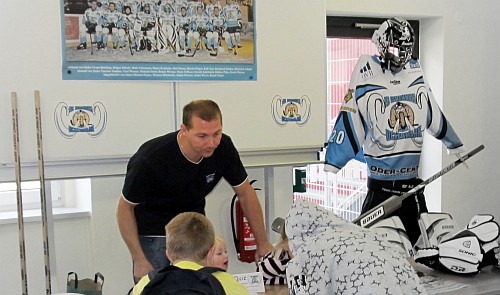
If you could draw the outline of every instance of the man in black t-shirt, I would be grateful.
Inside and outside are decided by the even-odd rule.
[[[149,273],[158,271],[169,264],[165,254],[165,225],[179,213],[191,211],[205,214],[205,198],[223,177],[232,186],[240,201],[243,210],[249,221],[257,243],[256,259],[264,255],[272,249],[266,234],[261,206],[254,189],[251,185],[238,153],[229,136],[222,133],[222,115],[216,103],[210,100],[197,100],[186,105],[183,110],[183,121],[180,130],[152,139],[143,144],[131,158],[127,166],[127,174],[117,208],[117,218],[120,232],[131,254],[134,266],[134,282]]]

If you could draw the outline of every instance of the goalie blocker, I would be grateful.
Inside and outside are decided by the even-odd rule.
[[[499,265],[499,245],[497,240],[499,236],[499,226],[491,215],[475,215],[465,229],[457,233],[447,240],[440,241],[439,245],[417,250],[415,256],[415,261],[435,269],[447,270],[455,273],[464,274],[473,274],[478,273],[481,268],[488,265]]]

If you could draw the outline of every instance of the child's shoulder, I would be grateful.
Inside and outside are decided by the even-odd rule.
[[[232,274],[222,271],[218,272],[216,272],[213,274],[219,281],[223,287],[227,295],[232,295],[230,294],[239,295],[239,294],[244,295],[249,294],[248,291],[245,286],[240,283],[236,280]]]

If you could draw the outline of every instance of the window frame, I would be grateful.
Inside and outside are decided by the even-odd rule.
[[[377,27],[389,18],[360,17],[344,16],[326,16],[326,38],[338,37],[341,38],[371,38],[375,29],[374,27],[367,28],[363,28],[358,24],[369,24]],[[409,22],[413,29],[415,34],[415,43],[413,51],[414,58],[419,58],[419,51],[420,21],[418,20],[408,19],[404,18]]]
[[[63,179],[46,181],[45,192],[46,199],[51,202],[47,204],[48,211],[51,211],[53,216],[58,219],[62,218],[81,217],[91,216],[91,178],[76,178],[74,179]],[[23,217],[25,222],[38,221],[41,216],[41,194],[39,181],[22,181],[21,184]],[[17,192],[17,184],[14,182],[2,182],[0,186],[0,217],[0,224],[7,224],[17,222],[18,213]]]

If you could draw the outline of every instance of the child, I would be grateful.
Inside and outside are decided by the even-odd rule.
[[[288,287],[290,294],[300,295],[361,294],[408,294],[418,295],[427,294],[416,273],[407,259],[397,251],[381,236],[369,229],[360,227],[313,203],[297,200],[293,204],[286,218],[286,232],[289,239],[289,246],[294,258],[288,262],[286,271]]]
[[[226,244],[224,240],[221,235],[216,235],[215,242],[215,251],[213,256],[213,260],[210,266],[217,267],[227,271],[228,267],[228,260],[227,249]]]
[[[276,244],[273,250],[264,256],[259,262],[256,270],[262,273],[265,284],[273,285],[278,284],[286,284],[286,270],[287,264],[292,257],[292,255],[288,245],[288,239],[285,232],[285,221],[281,218],[277,218],[273,223],[273,229],[279,232],[281,236],[281,241]],[[276,223],[276,229],[274,228]]]
[[[211,223],[204,215],[194,212],[185,212],[179,214],[170,221],[166,226],[166,255],[173,265],[179,268],[197,270],[209,265],[209,262],[213,261],[213,257],[215,252],[215,232]],[[242,295],[249,294],[245,286],[237,282],[232,275],[223,271],[212,273],[221,284],[224,290],[227,295]],[[149,275],[146,275],[136,284],[133,290],[133,295],[140,294],[147,286],[150,281]]]

